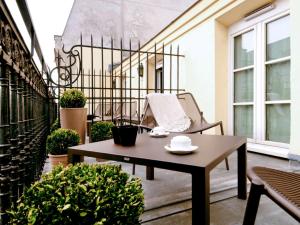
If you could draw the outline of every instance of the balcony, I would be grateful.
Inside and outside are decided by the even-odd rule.
[[[42,174],[50,173],[51,169],[46,150],[46,139],[56,118],[60,119],[60,97],[66,90],[75,89],[82,91],[87,99],[86,105],[87,111],[87,131],[84,144],[91,142],[91,126],[100,121],[109,121],[119,125],[139,125],[143,121],[147,95],[153,93],[164,93],[177,94],[191,91],[184,82],[182,70],[185,58],[190,56],[184,54],[179,45],[167,44],[153,44],[151,48],[147,48],[147,43],[143,45],[129,41],[111,39],[107,42],[101,37],[90,36],[90,43],[83,43],[83,36],[79,37],[80,42],[73,46],[55,48],[55,67],[50,69],[46,64],[26,4],[18,2],[25,24],[30,31],[31,41],[31,49],[28,48],[21,33],[4,1],[1,1],[0,70],[0,187],[0,204],[1,212],[0,224],[7,224],[9,219],[7,211],[22,195],[25,189],[40,179]],[[170,170],[155,168],[155,180],[147,180],[148,168],[142,163],[134,167],[134,177],[141,178],[145,199],[145,210],[140,219],[142,224],[150,225],[161,224],[192,224],[192,192],[192,183],[191,174]],[[237,198],[238,182],[237,178],[239,158],[235,152],[228,157],[230,169],[226,170],[225,163],[218,164],[210,174],[210,194],[209,198],[210,206],[210,224],[231,225],[242,224],[247,201]],[[256,220],[256,224],[295,224],[299,223],[268,198],[264,196],[260,202],[259,210]],[[286,171],[291,170],[289,160],[251,152],[247,152],[247,167],[261,165]],[[101,162],[92,157],[84,157],[84,162],[88,164],[106,164],[121,165],[122,169],[130,175],[133,171],[132,163],[121,162],[112,160]],[[249,180],[246,188],[251,189]],[[38,58],[38,65],[33,57]],[[212,133],[219,134],[217,130]]]

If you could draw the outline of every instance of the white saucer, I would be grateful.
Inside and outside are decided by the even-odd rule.
[[[156,134],[150,132],[149,135],[152,137],[165,137],[169,135],[169,132],[167,132]]]
[[[198,149],[198,146],[190,146],[189,148],[183,149],[174,149],[169,146],[169,145],[164,146],[165,149],[170,152],[176,154],[187,154],[191,153],[197,149]]]

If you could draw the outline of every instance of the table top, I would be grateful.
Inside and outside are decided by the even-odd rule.
[[[191,154],[181,155],[175,155],[165,150],[164,146],[169,144],[172,137],[173,137],[179,134],[171,134],[164,138],[155,138],[151,137],[146,133],[138,135],[135,146],[127,147],[114,144],[113,139],[71,147],[70,147],[67,154],[79,155],[122,161],[139,164],[175,170],[185,172],[190,172],[196,168],[203,168],[210,170],[226,158],[230,154],[241,146],[246,143],[246,138],[242,137],[232,136],[189,134],[184,134],[192,139],[192,144],[200,147]]]

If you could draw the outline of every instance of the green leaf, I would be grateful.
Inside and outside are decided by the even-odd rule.
[[[68,204],[64,205],[64,206],[62,210],[63,211],[64,211],[70,208],[71,206],[71,204]]]

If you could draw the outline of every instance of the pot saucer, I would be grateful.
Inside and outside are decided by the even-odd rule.
[[[150,132],[149,135],[152,137],[157,137],[157,138],[161,137],[165,137],[169,135],[170,133],[169,132],[157,133],[159,134]]]
[[[170,152],[174,154],[189,154],[196,150],[197,148],[198,150],[198,146],[191,146],[187,148],[183,149],[177,148],[175,149],[170,147],[170,145],[167,145],[163,147],[165,148],[165,149]]]

